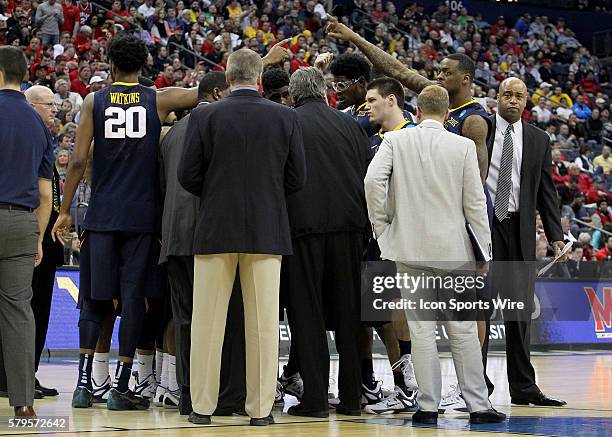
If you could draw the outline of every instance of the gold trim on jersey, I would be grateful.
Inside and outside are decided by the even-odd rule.
[[[474,99],[456,108],[449,109],[449,112],[452,112],[462,108],[473,103],[478,103],[478,101]]]
[[[135,86],[139,85],[139,83],[135,83],[121,82],[115,82],[112,85],[130,86]]]

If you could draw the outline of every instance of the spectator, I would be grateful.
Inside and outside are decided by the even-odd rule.
[[[552,86],[550,83],[546,82],[542,82],[539,89],[533,94],[532,98],[533,104],[537,105],[542,97],[547,98],[549,98],[552,94],[550,90],[551,86]]]
[[[600,141],[601,137],[601,133],[603,129],[603,122],[600,117],[600,111],[598,108],[594,108],[592,111],[591,117],[586,121],[585,125],[587,133],[587,139],[590,140]]]
[[[602,168],[604,174],[609,175],[612,170],[612,165],[611,148],[608,146],[604,146],[602,150],[602,154],[596,157],[593,161],[593,166],[596,168]]]
[[[551,154],[553,162],[553,181],[557,184],[563,183],[563,177],[568,174],[568,166],[567,162],[561,159],[562,155],[560,149],[552,149]]]
[[[91,68],[88,63],[84,63],[78,70],[78,77],[72,80],[70,89],[77,93],[83,98],[89,93],[89,89],[88,85],[91,77]]]
[[[156,10],[154,6],[153,5],[153,0],[144,0],[144,2],[139,6],[137,10],[139,14],[140,14],[146,19],[153,16],[154,15]],[[196,3],[194,2],[194,4],[198,4]]]
[[[83,99],[80,94],[70,91],[70,86],[67,80],[63,79],[58,79],[55,84],[55,98],[57,105],[61,107],[62,102],[67,101],[71,103],[71,109],[78,111],[83,102]]]
[[[63,22],[60,29],[61,32],[68,32],[69,36],[71,37],[76,34],[78,26],[79,20],[79,7],[75,5],[73,0],[64,0],[62,5],[64,21]]]
[[[554,107],[560,107],[562,102],[566,103],[567,107],[572,107],[573,103],[571,98],[568,94],[563,92],[561,86],[556,86],[553,95],[549,97],[551,102]]]
[[[575,135],[571,134],[570,133],[568,124],[561,124],[559,128],[559,132],[557,136],[557,140],[558,140],[562,149],[572,151],[577,149],[578,147]]]
[[[58,172],[60,181],[60,192],[63,192],[63,185],[65,181],[69,162],[70,154],[69,150],[59,150],[55,163],[55,166]]]
[[[576,103],[573,106],[573,111],[578,119],[583,120],[583,121],[587,119],[591,116],[592,112],[591,108],[586,104],[585,104],[582,96],[578,96],[576,99]]]
[[[297,53],[295,57],[291,62],[291,66],[290,71],[292,73],[299,69],[299,68],[308,67],[310,64],[305,60],[306,54],[305,50],[302,48],[300,48]]]
[[[602,261],[611,260],[612,258],[612,236],[608,235],[605,239],[606,243],[604,247],[595,254],[595,259],[598,261]]]
[[[609,192],[605,189],[604,184],[601,177],[595,177],[593,181],[593,186],[590,190],[586,192],[587,200],[588,205],[593,203],[597,204],[603,200],[608,200],[608,201],[612,199],[612,197]]]
[[[35,21],[36,25],[41,29],[42,35],[42,42],[43,46],[59,44],[60,28],[64,22],[63,8],[60,4],[56,3],[56,0],[47,0],[47,1],[39,5],[36,10]]]
[[[580,156],[576,157],[574,162],[579,166],[581,171],[592,173],[594,169],[592,159],[591,160],[592,154],[592,148],[586,145],[580,146]]]
[[[546,125],[551,120],[552,114],[550,110],[550,105],[547,101],[543,99],[539,99],[538,104],[534,107],[533,111],[537,114],[537,123],[542,125]]]
[[[160,89],[168,87],[173,86],[175,80],[174,78],[175,74],[174,69],[171,65],[166,65],[163,72],[158,77],[155,81],[156,89]]]
[[[596,213],[596,214],[599,218],[601,221],[601,225],[604,226],[608,224],[608,223],[612,221],[612,216],[609,211],[608,208],[608,204],[607,200],[601,200],[598,204],[598,209]]]

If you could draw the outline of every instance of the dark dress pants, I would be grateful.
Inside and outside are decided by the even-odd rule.
[[[540,391],[535,380],[535,372],[530,360],[530,332],[531,322],[530,317],[532,308],[535,285],[535,272],[533,266],[523,263],[520,240],[520,218],[517,214],[500,222],[494,218],[492,237],[494,265],[492,271],[492,295],[513,300],[520,300],[526,303],[526,308],[519,313],[507,312],[504,318],[506,337],[506,349],[507,371],[510,395],[512,398],[527,399],[532,397]],[[488,347],[489,324],[487,324],[486,342],[483,346],[483,355],[485,358]],[[487,377],[487,384],[492,392],[492,384]]]
[[[339,358],[339,396],[343,404],[350,408],[360,408],[361,388],[361,374],[358,347],[358,336],[360,325],[360,266],[363,238],[361,233],[338,233],[318,234],[301,237],[293,241],[293,256],[283,257],[282,275],[288,298],[288,316],[293,340],[300,362],[300,371],[304,384],[302,403],[305,409],[323,410],[328,408],[329,354],[325,322],[329,314],[335,321],[336,331],[335,340]]]

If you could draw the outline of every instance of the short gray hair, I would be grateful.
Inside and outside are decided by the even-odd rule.
[[[417,99],[417,106],[423,114],[430,115],[445,115],[449,109],[449,96],[447,90],[437,85],[431,85],[424,88],[418,96]]]
[[[259,55],[249,49],[241,49],[234,52],[229,56],[227,64],[226,75],[227,79],[230,84],[234,83],[241,84],[256,84],[263,71],[263,63]]]
[[[312,98],[326,100],[327,89],[324,77],[320,70],[314,67],[307,67],[296,70],[291,76],[289,86],[289,92],[294,102],[297,104],[305,99]]]

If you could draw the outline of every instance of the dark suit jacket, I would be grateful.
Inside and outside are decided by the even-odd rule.
[[[552,162],[549,136],[542,130],[532,125],[523,122],[523,152],[521,168],[521,185],[519,202],[520,222],[520,236],[522,257],[524,261],[535,261],[536,231],[536,209],[539,211],[546,235],[549,241],[563,240],[563,233],[560,223],[560,212],[558,206],[557,196],[552,178]],[[496,120],[495,115],[492,115],[492,127],[493,133],[488,142],[489,164],[490,162],[495,138]],[[494,259],[500,259],[494,252]],[[503,258],[503,260],[516,261]]]
[[[367,160],[370,148],[369,140],[364,131],[354,119],[346,114],[330,108],[323,100],[314,99],[303,102],[296,110],[303,134],[306,158],[308,179],[303,189],[288,197],[288,204],[292,237],[296,238],[304,235],[334,232],[365,232],[367,221],[364,187],[364,179],[367,168]]]
[[[197,215],[199,209],[200,199],[187,191],[180,185],[177,176],[177,171],[183,152],[189,119],[189,115],[176,123],[167,133],[160,146],[160,185],[164,203],[162,218],[162,245],[160,255],[160,263],[167,262],[168,256],[189,256],[193,254],[192,247]]]
[[[178,179],[184,188],[201,199],[193,246],[194,254],[241,253],[287,255],[292,254],[290,230],[285,196],[302,188],[306,177],[302,132],[294,110],[266,100],[253,90],[238,90],[219,102],[197,107],[191,114],[187,132],[185,148],[178,171]]]

